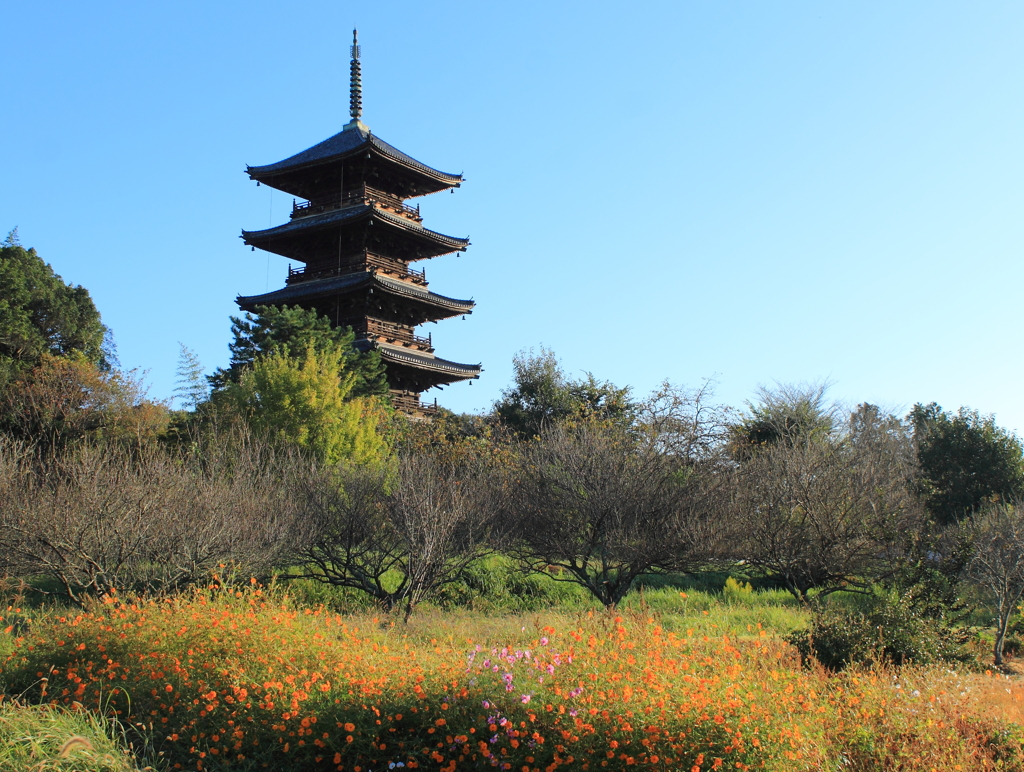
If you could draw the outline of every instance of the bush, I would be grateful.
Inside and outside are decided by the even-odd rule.
[[[751,584],[730,576],[726,580],[723,590],[723,594],[727,601],[731,603],[737,602],[742,603],[749,603],[753,596],[753,588]]]
[[[786,636],[786,640],[795,646],[804,657],[812,657],[829,669],[840,670],[849,665],[882,662],[899,666],[907,664],[928,664],[944,661],[968,661],[972,656],[964,650],[965,638],[963,632],[952,629],[917,612],[908,595],[885,594],[872,596],[863,610],[853,610],[833,604],[819,604],[813,609],[810,627]]]
[[[544,573],[530,573],[523,571],[517,563],[502,555],[495,555],[472,563],[458,582],[448,586],[445,593],[438,599],[440,606],[447,608],[458,606],[471,608],[475,610],[514,613],[547,609],[553,606],[568,606],[591,605],[592,597],[576,583],[562,581]]]

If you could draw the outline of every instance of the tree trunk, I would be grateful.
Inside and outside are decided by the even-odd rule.
[[[993,650],[994,658],[994,665],[998,667],[1003,665],[1003,651],[1010,613],[1013,605],[1007,604],[1007,610],[999,609],[998,621]]]

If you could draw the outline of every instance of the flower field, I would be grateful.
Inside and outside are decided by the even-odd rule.
[[[217,770],[347,770],[369,772],[388,769],[615,770],[630,768],[665,770],[1024,770],[1017,725],[1024,722],[1024,690],[999,675],[963,675],[940,669],[851,671],[840,676],[801,666],[793,649],[758,627],[711,636],[706,626],[640,610],[619,616],[595,612],[518,618],[514,631],[476,640],[455,624],[429,638],[363,617],[343,617],[318,609],[302,609],[254,588],[244,592],[217,591],[161,601],[123,602],[110,598],[84,612],[44,618],[16,639],[0,673],[7,694],[29,701],[111,714],[137,734],[147,762],[158,769]]]

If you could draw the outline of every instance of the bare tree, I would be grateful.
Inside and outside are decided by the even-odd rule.
[[[864,406],[851,418],[849,431],[842,434],[814,435],[758,446],[740,465],[735,475],[734,516],[746,536],[737,555],[749,564],[777,574],[796,597],[806,601],[812,588],[823,595],[840,590],[866,590],[874,580],[892,570],[904,533],[916,531],[922,517],[912,493],[913,455],[909,442],[896,419],[880,417],[872,406]]]
[[[996,634],[993,648],[994,664],[1000,667],[1003,663],[1003,651],[1009,619],[1024,593],[1024,507],[1018,504],[994,504],[985,508],[971,521],[962,526],[974,543],[974,555],[967,568],[969,578],[992,593],[996,602]]]
[[[507,506],[515,534],[511,550],[531,571],[544,572],[553,567],[560,569],[552,578],[582,585],[607,607],[620,603],[639,575],[662,570],[690,571],[713,558],[719,530],[716,513],[718,475],[713,465],[683,465],[664,453],[652,437],[632,434],[601,422],[545,428],[538,440],[524,444],[511,478],[506,482]]]
[[[707,379],[696,388],[688,388],[665,381],[645,400],[638,405],[636,425],[651,437],[661,451],[687,464],[708,460],[720,453],[728,438],[732,409],[714,401],[714,380]]]
[[[14,443],[0,447],[0,558],[6,571],[25,577],[45,577],[58,583],[64,596],[78,603],[87,595],[117,590],[172,591],[207,578],[223,563],[246,572],[266,572],[290,536],[294,512],[284,485],[289,460],[244,437],[233,446],[215,445],[183,457],[152,445],[130,450],[121,445],[85,445],[45,462]]]
[[[349,587],[366,593],[388,610],[403,606],[406,621],[416,606],[462,576],[469,564],[486,552],[491,518],[481,499],[486,488],[479,480],[480,471],[467,461],[456,463],[426,452],[400,458],[394,472],[355,467],[314,472],[306,478],[302,500],[308,531],[296,556],[304,569],[285,578],[310,578],[336,586]]]

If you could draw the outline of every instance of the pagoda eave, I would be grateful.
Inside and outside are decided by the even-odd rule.
[[[413,388],[420,391],[462,381],[478,379],[483,370],[480,364],[463,364],[408,350],[401,347],[378,343],[371,346],[379,351],[386,368],[400,380],[404,382],[400,388]]]
[[[276,227],[255,231],[242,230],[241,237],[245,245],[252,246],[303,262],[309,262],[294,245],[306,241],[311,234],[335,231],[339,228],[380,227],[391,233],[395,238],[408,239],[418,244],[419,253],[410,259],[425,259],[467,249],[470,244],[469,239],[450,236],[433,231],[413,221],[372,205],[356,205],[295,219]]]
[[[254,180],[291,194],[306,197],[303,179],[319,167],[330,167],[355,159],[393,167],[394,172],[407,179],[414,190],[409,196],[424,195],[459,186],[463,181],[463,175],[443,172],[420,162],[362,128],[349,128],[306,150],[280,162],[259,166],[247,166],[246,173]]]
[[[369,296],[376,292],[395,301],[408,304],[421,322],[433,321],[471,314],[476,302],[470,300],[460,300],[436,294],[402,281],[392,279],[370,272],[360,272],[296,283],[275,291],[255,296],[237,296],[236,302],[242,310],[251,311],[261,305],[299,305],[305,307],[320,305],[319,301],[356,294]]]

